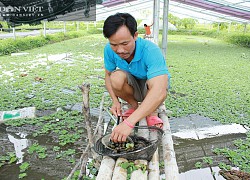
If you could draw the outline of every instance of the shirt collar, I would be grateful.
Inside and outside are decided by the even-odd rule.
[[[141,39],[142,38],[138,37],[135,43],[136,43],[135,48],[135,54],[133,60],[132,58],[132,62],[139,61],[141,58],[141,50],[142,50],[140,45],[141,43]]]

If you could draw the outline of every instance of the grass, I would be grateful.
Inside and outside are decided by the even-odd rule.
[[[91,83],[93,87],[101,85],[104,81],[97,78],[98,74],[95,72],[98,72],[102,78],[104,77],[103,73],[96,70],[102,68],[102,50],[98,47],[103,47],[106,40],[99,41],[95,36],[89,36],[90,39],[84,38],[75,39],[58,43],[27,51],[30,55],[22,56],[4,56],[0,57],[1,67],[4,72],[11,72],[14,76],[10,76],[3,73],[1,80],[2,84],[0,88],[3,97],[0,102],[1,110],[7,110],[30,106],[35,106],[39,109],[52,109],[65,106],[66,105],[72,105],[82,100],[81,93],[78,89],[78,85],[81,85],[83,81]],[[63,53],[71,54],[73,55],[63,62],[56,61],[55,57],[47,57],[51,54],[60,54]],[[92,94],[103,95],[99,92],[104,90],[104,88],[93,88],[91,92]],[[67,93],[62,90],[69,89],[75,93]],[[36,76],[43,79],[40,81],[35,80]],[[95,100],[94,104],[97,106],[99,102]],[[32,94],[34,97],[29,99]],[[28,74],[25,76],[21,74]]]
[[[195,113],[206,116],[224,123],[235,122],[249,125],[249,117],[250,95],[249,97],[250,88],[249,84],[250,68],[249,62],[250,58],[250,53],[248,48],[244,48],[222,42],[218,40],[204,37],[200,38],[196,36],[171,36],[170,40],[167,59],[171,74],[173,75],[169,99],[167,101],[167,107],[173,111],[175,116],[183,116],[188,114]]]
[[[189,114],[198,114],[209,117],[223,123],[230,123],[234,122],[250,126],[249,117],[250,119],[250,95],[249,97],[250,87],[249,83],[250,77],[250,53],[249,48],[240,47],[226,43],[222,41],[206,37],[179,35],[168,35],[169,41],[167,59],[169,70],[172,76],[171,83],[171,88],[166,103],[167,108],[173,112],[172,116],[176,117],[185,116]],[[103,48],[107,41],[100,35],[91,35],[44,46],[36,49],[25,51],[29,53],[28,55],[18,56],[0,56],[0,69],[2,73],[0,76],[0,91],[1,95],[0,104],[0,111],[11,110],[30,106],[34,106],[39,110],[64,108],[66,106],[71,106],[82,101],[82,94],[78,87],[84,82],[91,84],[90,101],[91,107],[98,107],[104,90]],[[77,112],[58,111],[57,113],[51,115],[33,119],[13,120],[9,121],[7,125],[18,126],[23,126],[27,124],[35,125],[40,128],[32,135],[35,137],[53,132],[58,138],[58,145],[54,147],[54,151],[71,144],[82,139],[86,140],[83,134],[82,120],[82,115]],[[37,150],[46,160],[46,152],[50,149],[39,150],[44,148],[38,144],[34,144],[32,147],[37,148]],[[69,150],[65,149],[57,158],[59,158],[76,153],[70,145]],[[50,56],[63,53],[67,53],[67,57],[62,60],[58,60],[56,56]],[[243,142],[244,147],[250,143],[248,138],[245,143]],[[74,162],[71,157],[69,161]]]

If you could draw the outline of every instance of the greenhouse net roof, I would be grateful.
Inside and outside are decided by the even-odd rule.
[[[250,23],[250,0],[171,0],[169,6],[169,12],[198,19],[201,19],[205,21],[221,22],[222,21],[231,22]],[[146,9],[153,9],[154,0],[104,0],[101,5],[97,5],[97,20],[105,19],[108,16],[117,12],[124,12],[135,13],[141,10]],[[163,6],[164,0],[160,0],[161,4],[161,9]]]

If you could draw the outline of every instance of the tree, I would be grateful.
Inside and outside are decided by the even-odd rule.
[[[218,28],[218,23],[219,25],[219,30],[226,30],[228,27],[228,23],[224,22],[214,22],[213,25],[214,28]]]
[[[169,14],[168,16],[169,22],[177,27],[181,24],[181,19],[179,17],[175,16],[170,13]]]
[[[183,27],[184,26],[185,29],[193,29],[197,22],[197,20],[190,18],[185,18],[181,19],[181,23]]]

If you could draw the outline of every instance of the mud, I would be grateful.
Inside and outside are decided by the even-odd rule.
[[[243,172],[238,170],[229,170],[231,171],[220,170],[219,172],[225,179],[229,180],[233,179],[234,180],[249,180],[250,178],[250,173]]]
[[[0,156],[5,154],[7,152],[15,152],[17,157],[20,158],[16,164],[5,165],[0,168],[0,180],[14,180],[19,179],[18,176],[20,172],[19,165],[23,162],[29,162],[30,166],[28,170],[26,171],[28,176],[24,178],[28,180],[41,179],[47,179],[51,180],[62,179],[68,176],[71,171],[71,168],[75,166],[66,159],[56,159],[58,152],[53,151],[54,146],[59,145],[55,141],[56,138],[52,136],[41,136],[37,138],[32,138],[31,134],[36,131],[36,126],[25,126],[18,128],[6,127],[3,123],[0,127],[0,142],[1,146],[0,151]],[[27,148],[36,142],[40,144],[39,145],[47,147],[46,155],[48,156],[44,159],[39,159],[36,153],[31,154],[31,155],[26,152]],[[80,147],[73,146],[69,148],[74,148],[76,149]],[[78,154],[79,157],[72,157],[78,159],[79,159],[81,154]]]

